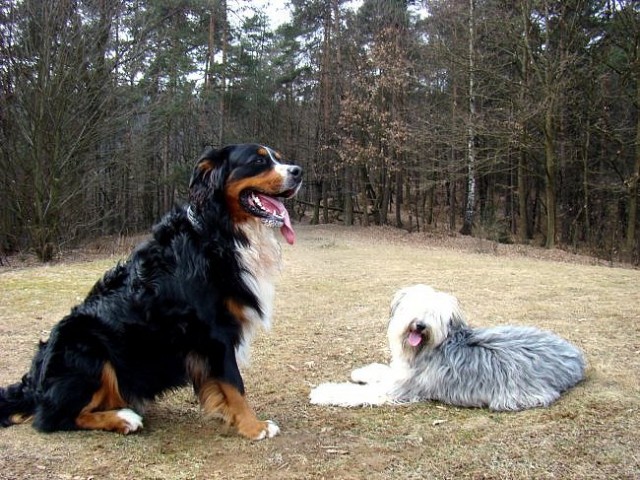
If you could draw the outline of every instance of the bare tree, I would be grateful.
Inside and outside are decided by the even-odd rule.
[[[468,107],[467,146],[467,195],[464,213],[464,218],[461,233],[465,235],[471,235],[473,226],[476,197],[476,127],[475,129],[476,115],[475,70],[475,49],[474,45],[475,31],[475,15],[474,0],[469,0],[468,37]]]

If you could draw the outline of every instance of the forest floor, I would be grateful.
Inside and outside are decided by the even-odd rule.
[[[283,245],[284,269],[278,283],[274,327],[255,339],[250,366],[243,370],[249,400],[261,418],[270,418],[281,426],[281,435],[263,442],[249,442],[200,415],[196,400],[187,388],[169,394],[148,408],[142,433],[127,436],[98,432],[40,434],[26,424],[0,430],[0,479],[241,479],[264,478],[291,479],[381,479],[640,478],[640,289],[640,270],[611,265],[591,258],[527,247],[499,245],[475,239],[407,233],[393,229],[298,226],[296,246]],[[420,282],[457,295],[472,325],[523,324],[553,330],[584,349],[588,363],[587,378],[550,407],[512,413],[453,407],[433,402],[399,406],[353,409],[311,406],[307,400],[310,389],[321,382],[346,380],[352,368],[388,359],[385,334],[390,298],[399,287]],[[78,303],[101,274],[129,249],[131,241],[97,243],[47,266],[30,265],[27,258],[0,269],[0,385],[16,381],[27,369],[38,338],[46,336],[52,325]]]

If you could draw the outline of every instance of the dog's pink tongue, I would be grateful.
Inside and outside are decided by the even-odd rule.
[[[283,236],[289,244],[293,245],[295,241],[295,233],[292,227],[289,215],[285,208],[284,213],[284,224],[281,228],[280,231]]]
[[[414,347],[418,346],[422,341],[422,335],[415,331],[411,331],[409,335],[408,340],[409,344]]]
[[[289,244],[294,244],[295,240],[295,233],[292,227],[290,217],[283,203],[273,197],[263,195],[259,195],[261,201],[263,206],[272,212],[276,213],[283,217],[284,223],[280,230],[282,235]]]

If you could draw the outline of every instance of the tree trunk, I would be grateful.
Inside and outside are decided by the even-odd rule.
[[[556,175],[555,138],[553,130],[554,126],[553,118],[552,105],[548,105],[545,113],[544,136],[545,166],[545,190],[546,212],[546,240],[545,247],[550,249],[555,247],[556,227],[556,185],[555,187]]]
[[[213,67],[215,63],[215,22],[216,6],[217,0],[212,0],[212,3],[209,20],[208,45],[208,49],[207,64],[208,62],[207,74],[205,77],[205,89],[212,89],[214,84]]]
[[[521,243],[526,243],[531,236],[527,200],[527,188],[526,173],[527,155],[523,148],[519,154],[517,170],[517,183],[519,220],[518,233]]]
[[[390,202],[391,193],[390,192],[390,180],[389,176],[388,167],[384,166],[381,171],[381,177],[382,181],[380,198],[379,207],[379,225],[387,225],[388,213]]]
[[[317,225],[321,222],[319,221],[320,213],[320,207],[322,191],[321,182],[317,181],[312,183],[312,196],[313,210],[312,217],[310,221],[311,225]]]
[[[402,190],[402,172],[399,166],[395,174],[395,189],[396,193],[395,206],[396,228],[403,228],[402,215],[401,216],[402,210],[403,197]]]
[[[634,167],[630,178],[627,183],[628,191],[628,206],[627,225],[624,249],[625,256],[630,259],[634,250],[636,233],[637,211],[638,185],[640,174],[640,115],[637,115],[636,122],[635,157]],[[636,104],[640,106],[640,77],[636,81]]]
[[[518,210],[519,224],[517,228],[518,236],[521,243],[525,243],[531,238],[532,234],[530,227],[530,222],[527,205],[528,192],[527,171],[528,156],[525,147],[527,140],[528,123],[523,119],[520,124],[520,149],[518,157],[517,174]],[[519,90],[519,108],[523,109],[526,102],[527,91],[529,87],[529,74],[528,39],[528,30],[526,20],[523,23],[525,42],[523,50],[523,58],[521,70],[521,84]]]
[[[329,221],[329,185],[327,180],[323,179],[321,184],[322,190],[323,217],[323,223],[328,225]]]
[[[591,217],[589,194],[590,194],[589,183],[589,170],[588,165],[590,142],[590,134],[591,126],[590,122],[587,122],[583,159],[583,177],[582,181],[583,185],[583,212],[582,212],[584,219],[584,236],[583,240],[589,245],[591,241],[591,236],[590,215]]]
[[[222,56],[221,81],[219,101],[219,120],[220,124],[218,140],[218,144],[221,146],[225,140],[225,110],[226,82],[227,84],[226,75],[227,61],[228,39],[227,5],[227,0],[220,0],[220,9],[222,16],[222,23],[223,27],[222,32]]]
[[[549,6],[545,1],[544,7],[545,43],[548,53],[547,61],[543,68],[544,75],[540,75],[543,82],[544,91],[543,92],[545,104],[543,129],[545,162],[544,160],[545,182],[546,224],[546,238],[545,247],[550,249],[556,246],[556,177],[555,130],[554,114],[556,99],[555,91],[557,87],[554,82],[555,73],[550,63],[552,43],[550,29],[552,28],[550,19]]]
[[[361,209],[363,213],[362,225],[368,228],[369,224],[369,202],[367,190],[368,181],[368,177],[365,166],[362,166],[359,170],[361,175],[359,183],[360,185],[361,205]]]
[[[348,226],[353,225],[353,191],[352,168],[350,165],[346,165],[344,169],[344,203],[343,201],[344,209],[344,224]]]
[[[468,25],[469,43],[468,48],[469,58],[468,62],[469,74],[468,92],[469,98],[469,111],[467,135],[467,193],[463,223],[460,233],[464,235],[471,235],[473,226],[476,190],[475,169],[476,159],[475,136],[476,107],[474,85],[474,0],[469,0],[469,21]]]

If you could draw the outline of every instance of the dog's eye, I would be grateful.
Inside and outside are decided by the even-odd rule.
[[[256,156],[253,163],[257,165],[264,165],[267,163],[267,159],[265,157],[261,156]]]

